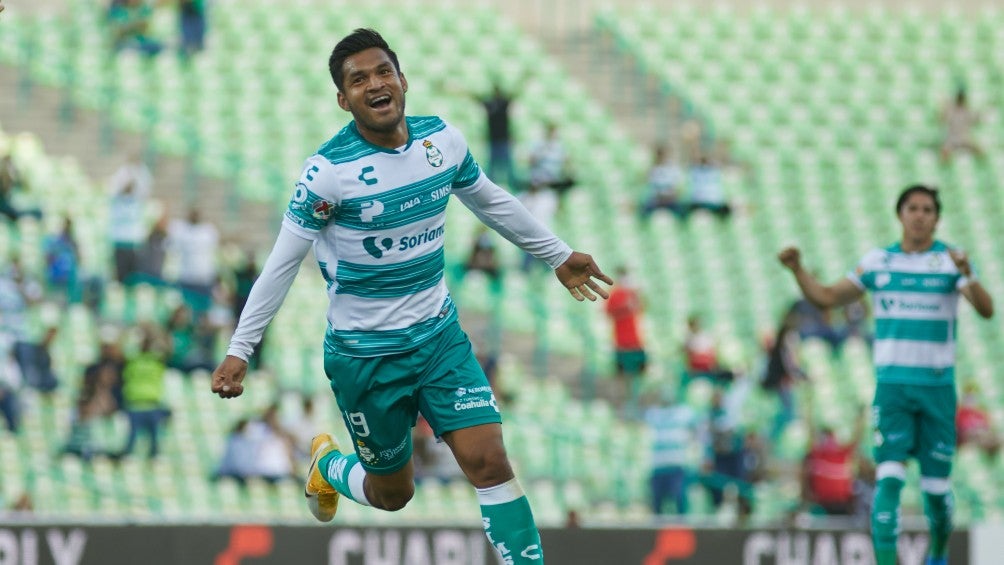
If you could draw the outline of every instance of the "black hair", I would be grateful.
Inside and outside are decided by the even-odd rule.
[[[899,215],[908,198],[914,194],[925,194],[933,200],[937,216],[940,216],[942,206],[937,189],[924,185],[918,184],[907,187],[899,196],[896,203],[896,214]]]
[[[329,71],[333,81],[339,91],[343,91],[343,64],[347,58],[355,54],[371,48],[379,48],[386,52],[393,64],[396,71],[400,74],[400,65],[396,54],[380,34],[371,28],[358,28],[338,42],[334,48],[329,58]]]

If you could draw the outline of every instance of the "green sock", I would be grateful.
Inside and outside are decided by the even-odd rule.
[[[318,463],[321,473],[331,486],[342,495],[360,504],[371,506],[365,494],[363,486],[365,472],[360,463],[358,455],[354,453],[346,455],[336,450],[322,456]]]
[[[873,542],[876,555],[876,565],[896,565],[896,544],[899,531],[899,513],[900,493],[904,485],[904,481],[894,477],[886,477],[879,480],[876,489],[873,504],[871,521]]]
[[[946,557],[949,537],[953,527],[952,520],[953,498],[950,492],[939,494],[923,492],[924,510],[928,521],[930,534],[930,541],[929,556],[936,559]]]
[[[503,484],[483,489],[476,489],[483,518],[484,529],[489,540],[507,564],[521,564],[544,565],[543,554],[539,533],[534,522],[529,502],[515,478]]]

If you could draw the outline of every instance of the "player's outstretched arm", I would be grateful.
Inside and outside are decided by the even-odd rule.
[[[218,395],[222,398],[232,398],[240,396],[243,392],[243,387],[242,382],[246,374],[248,363],[241,358],[231,355],[227,355],[213,373],[211,386],[212,392]]]
[[[613,280],[602,272],[590,255],[573,251],[566,261],[555,269],[556,276],[576,300],[581,301],[586,300],[595,301],[598,296],[606,299],[610,296],[607,291],[597,284],[596,279],[612,286]]]
[[[968,255],[963,251],[959,250],[950,250],[949,253],[953,261],[961,274],[969,280],[969,283],[961,289],[961,293],[973,306],[979,315],[985,319],[990,319],[993,315],[993,301],[989,294],[979,281],[973,278],[972,267],[969,261]]]
[[[805,298],[820,308],[828,308],[848,304],[860,298],[864,292],[848,279],[844,278],[832,285],[823,285],[810,273],[803,268],[800,258],[800,250],[796,247],[789,247],[784,249],[778,254],[778,258],[782,265],[791,270]]]

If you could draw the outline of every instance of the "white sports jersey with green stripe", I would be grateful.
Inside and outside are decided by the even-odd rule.
[[[283,228],[313,242],[313,250],[328,286],[329,304],[325,350],[364,358],[412,350],[456,318],[456,312],[444,282],[444,258],[445,210],[451,194],[455,192],[481,219],[510,239],[555,267],[572,252],[565,244],[539,224],[526,225],[523,209],[481,216],[480,208],[516,200],[488,180],[481,172],[460,132],[437,117],[406,117],[410,138],[406,145],[394,151],[371,144],[360,136],[353,121],[308,159],[283,219]]]
[[[961,275],[949,254],[949,246],[936,240],[930,250],[905,254],[898,243],[884,249],[874,249],[863,257],[855,270],[846,276],[861,289],[871,291],[875,324],[874,360],[877,382],[922,385],[941,385],[954,383],[956,330],[959,290],[969,282]]]

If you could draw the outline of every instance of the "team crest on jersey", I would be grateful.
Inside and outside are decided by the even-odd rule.
[[[942,262],[942,255],[939,253],[932,253],[928,261],[930,269],[935,270],[940,269]]]
[[[428,140],[424,140],[422,143],[426,150],[426,158],[430,165],[437,168],[443,165],[444,159],[443,155],[439,149]]]
[[[314,218],[321,220],[328,220],[331,216],[334,207],[334,203],[330,201],[321,199],[314,202],[312,206],[312,214]]]

